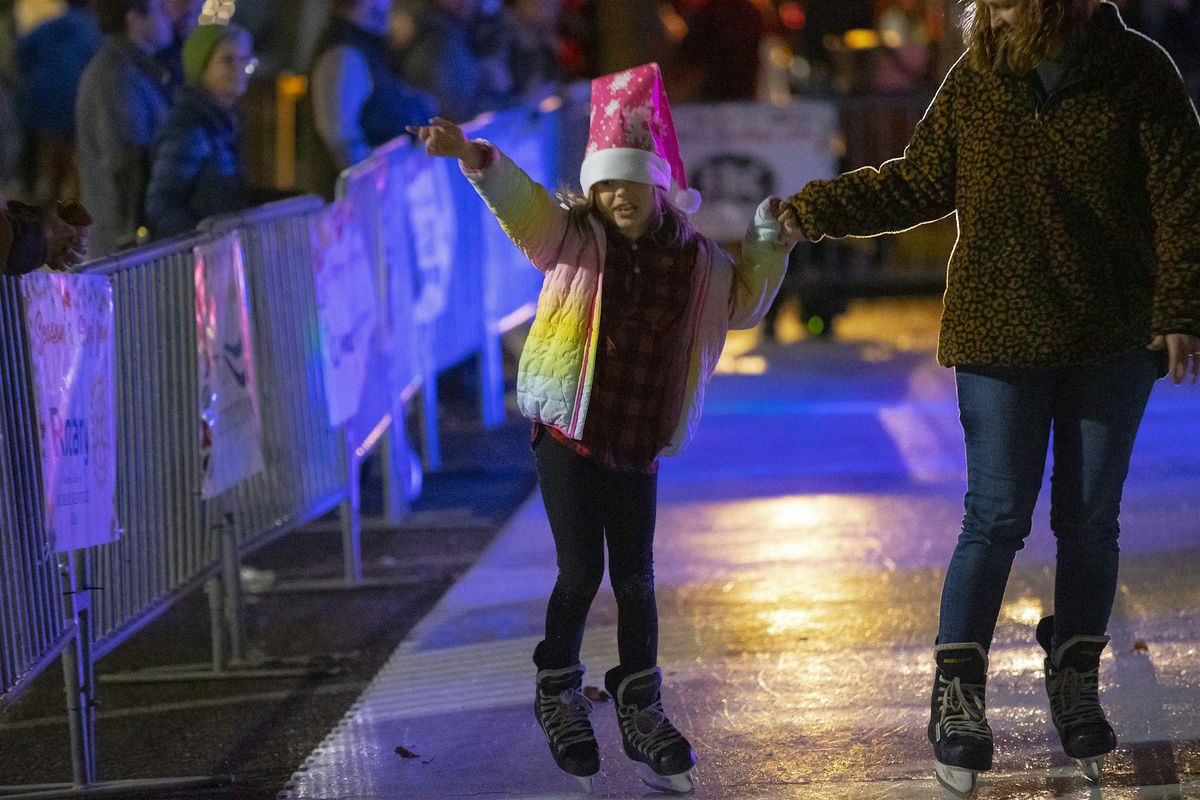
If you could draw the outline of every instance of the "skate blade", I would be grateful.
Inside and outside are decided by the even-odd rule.
[[[574,776],[579,782],[583,793],[591,795],[593,792],[593,780],[592,776]]]
[[[1097,757],[1081,759],[1074,759],[1085,778],[1094,783],[1099,783],[1101,778],[1105,757],[1102,755]]]
[[[973,796],[976,788],[977,772],[962,768],[943,764],[935,760],[935,771],[938,782],[944,790],[954,797],[964,800]]]
[[[655,772],[647,765],[640,762],[635,762],[635,769],[642,782],[651,788],[664,792],[681,795],[691,794],[695,789],[695,779],[692,771],[670,775],[661,775]]]

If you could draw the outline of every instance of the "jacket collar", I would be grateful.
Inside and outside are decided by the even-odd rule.
[[[178,91],[176,97],[176,105],[190,109],[198,116],[209,122],[215,128],[236,131],[239,122],[239,118],[235,110],[225,108],[216,103],[208,92],[200,88],[189,85],[183,85]]]

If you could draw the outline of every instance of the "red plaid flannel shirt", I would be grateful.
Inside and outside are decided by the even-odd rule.
[[[687,364],[686,317],[697,252],[694,243],[682,249],[661,244],[672,232],[663,228],[633,243],[613,226],[606,224],[607,248],[603,279],[601,319],[594,376],[582,441],[573,440],[553,428],[546,431],[584,456],[611,468],[656,473],[659,453],[670,441],[677,425],[681,395],[685,388]]]

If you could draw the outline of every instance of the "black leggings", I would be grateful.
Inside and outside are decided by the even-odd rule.
[[[604,541],[608,543],[610,580],[618,606],[618,647],[621,670],[625,675],[652,668],[657,664],[658,624],[653,571],[653,540],[656,511],[657,475],[613,470],[583,458],[545,432],[533,444],[540,486],[556,547],[558,578],[547,608],[545,640],[539,644],[534,659],[539,669],[557,669],[577,664],[587,615],[604,574]]]

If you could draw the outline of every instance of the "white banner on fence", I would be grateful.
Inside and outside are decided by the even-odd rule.
[[[447,305],[452,277],[454,273],[455,243],[458,235],[457,218],[451,181],[462,177],[449,174],[453,163],[442,159],[428,159],[418,156],[407,161],[408,172],[400,183],[404,203],[396,207],[409,215],[419,285],[415,287],[414,317],[418,324],[428,324],[442,315]]]
[[[47,528],[56,553],[108,543],[118,538],[115,504],[115,425],[113,315],[111,283],[107,277],[36,273],[23,276],[21,285],[27,329],[29,333],[36,389]]]
[[[361,226],[362,220],[356,216],[351,203],[339,199],[315,217],[312,228],[316,295],[321,336],[325,386],[331,425],[340,425],[358,411],[365,381],[371,345],[376,332],[378,317],[375,278]]]
[[[199,380],[203,469],[202,498],[215,497],[264,468],[261,444],[261,425],[254,370],[242,247],[239,235],[235,232],[211,242],[194,246],[195,311],[197,327]]]
[[[701,192],[704,201],[694,220],[699,231],[720,242],[742,239],[761,200],[770,195],[786,196],[799,191],[808,181],[832,177],[836,170],[839,146],[836,106],[822,101],[798,101],[785,108],[749,102],[678,106],[672,111],[690,186]]]

